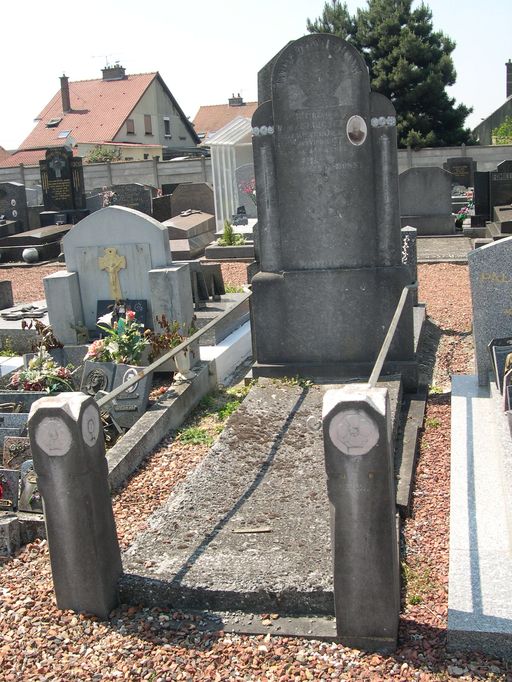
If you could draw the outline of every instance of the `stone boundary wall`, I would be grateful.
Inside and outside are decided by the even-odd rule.
[[[163,184],[174,184],[190,182],[212,182],[212,174],[211,159],[199,158],[185,161],[158,161],[153,160],[111,163],[83,164],[86,191],[107,185],[137,182],[159,187]],[[427,148],[416,151],[410,149],[398,150],[398,164],[400,173],[409,168],[420,166],[443,166],[448,157],[467,156],[475,159],[479,171],[494,170],[500,161],[512,159],[512,145],[488,146],[463,146],[457,147]],[[12,168],[0,168],[0,182],[14,181],[23,183],[30,188],[40,184],[39,166],[19,166]]]

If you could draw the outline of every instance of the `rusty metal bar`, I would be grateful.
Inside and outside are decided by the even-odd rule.
[[[409,291],[419,288],[417,282],[404,287],[401,294],[399,301],[392,319],[385,338],[376,361],[368,382],[369,387],[375,387],[378,380],[388,352],[399,322]]]

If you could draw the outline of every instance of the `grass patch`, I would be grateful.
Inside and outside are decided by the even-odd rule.
[[[313,381],[299,376],[298,375],[294,377],[285,377],[273,379],[273,383],[279,384],[283,384],[287,386],[299,386],[302,388],[309,388],[313,385]]]
[[[439,418],[435,417],[430,417],[425,419],[425,427],[432,428],[437,428],[441,425],[441,421]]]
[[[438,395],[443,393],[443,389],[441,387],[433,385],[430,385],[428,390],[428,394],[431,395]]]
[[[431,569],[427,566],[420,569],[416,569],[404,562],[401,563],[403,580],[403,584],[405,591],[407,604],[416,605],[424,602],[424,597],[435,587],[435,583],[431,575]]]
[[[233,293],[244,293],[244,289],[242,285],[225,284],[225,292],[226,294]]]
[[[186,444],[211,446],[213,443],[213,436],[204,428],[192,426],[180,431],[177,435],[177,440]]]

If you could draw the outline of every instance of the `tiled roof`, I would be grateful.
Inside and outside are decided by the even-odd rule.
[[[13,153],[13,154],[2,160],[0,158],[0,168],[7,168],[19,166],[21,164],[32,166],[39,164],[39,160],[43,160],[45,157],[46,148],[41,149],[31,150],[21,150]],[[55,144],[51,146],[63,146]],[[72,153],[76,153],[74,149]]]
[[[4,148],[0,146],[0,161],[4,160],[4,159],[9,157],[10,153],[11,152],[6,151]]]
[[[251,119],[253,114],[258,106],[258,102],[248,102],[240,106],[230,106],[226,104],[201,106],[196,115],[193,122],[196,133],[201,136],[210,136],[214,133],[222,128],[237,117],[242,117]]]
[[[106,80],[100,79],[69,82],[70,101],[71,109],[70,113],[63,113],[60,88],[49,103],[38,116],[39,121],[33,131],[20,145],[20,149],[27,149],[37,147],[55,146],[66,142],[66,138],[58,138],[59,132],[70,130],[71,138],[76,142],[93,142],[98,143],[111,141],[117,133],[148,87],[157,76],[157,72],[141,74],[129,75],[120,80]],[[63,118],[56,127],[47,128],[46,124],[52,119]]]

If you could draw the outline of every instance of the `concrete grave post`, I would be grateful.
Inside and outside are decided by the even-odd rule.
[[[61,393],[60,395],[39,399],[31,408],[28,425],[35,470],[38,478],[38,487],[43,499],[45,519],[55,593],[58,607],[79,612],[88,612],[105,619],[118,602],[117,584],[122,572],[122,567],[108,483],[106,457],[99,411],[93,398],[80,393]]]
[[[369,388],[365,385],[350,385],[340,389],[326,391],[323,403],[323,430],[328,493],[331,511],[331,530],[334,566],[334,591],[337,634],[342,644],[365,650],[393,651],[396,647],[400,602],[399,558],[398,552],[389,397],[387,388]]]

